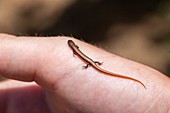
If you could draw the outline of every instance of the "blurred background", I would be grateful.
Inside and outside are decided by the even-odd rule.
[[[62,35],[67,36],[72,36],[76,38],[81,39],[87,42],[98,46],[110,52],[135,61],[142,63],[158,70],[167,75],[170,75],[170,6],[170,0],[122,0],[124,1],[118,0],[0,0],[0,33],[6,33],[11,34],[19,36],[58,36]]]

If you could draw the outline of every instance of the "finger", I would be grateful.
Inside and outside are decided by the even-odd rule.
[[[38,85],[34,82],[24,82],[13,80],[3,80],[5,81],[1,81],[0,84],[0,90],[2,90],[0,91],[9,89],[20,88],[30,86],[36,86]]]
[[[57,80],[57,75],[54,76],[50,75],[51,70],[50,69],[59,64],[61,64],[60,59],[62,57],[57,57],[58,53],[59,53],[63,50],[64,50],[65,45],[63,46],[62,44],[67,44],[64,42],[65,43],[62,42],[62,38],[52,38],[51,40],[48,38],[43,38],[27,37],[29,38],[23,37],[17,37],[9,35],[1,34],[0,37],[0,75],[1,75],[7,78],[24,81],[35,81],[39,83],[44,85],[48,85],[53,83]],[[60,67],[62,66],[58,66],[58,68]],[[55,68],[57,71],[56,67]]]
[[[33,63],[34,63],[32,57],[33,57],[32,52],[33,52],[33,48],[35,52],[36,50],[35,46],[33,47],[33,45],[31,46],[28,44],[31,42],[27,43],[22,39],[20,39],[14,36],[2,34],[0,36],[0,52],[1,50],[0,59],[0,74],[7,78],[17,79],[18,80],[31,81],[33,80],[33,76],[26,76],[29,75],[33,75],[33,74],[34,68],[35,67]],[[31,74],[28,74],[29,73]]]
[[[35,113],[39,112],[44,113],[48,113],[49,111],[48,106],[45,99],[45,95],[43,92],[42,88],[41,88],[34,83],[30,83],[17,81],[11,80],[6,80],[8,81],[1,82],[0,85],[0,113],[14,112],[31,113]]]

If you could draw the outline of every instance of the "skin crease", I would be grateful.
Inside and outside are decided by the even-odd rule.
[[[116,113],[166,113],[170,112],[170,82],[169,78],[157,71],[144,65],[131,61],[109,53],[105,51],[85,43],[78,40],[67,37],[51,37],[46,38],[18,37],[4,34],[0,34],[0,73],[3,77],[17,80],[19,81],[8,80],[0,83],[0,113],[10,113],[8,112],[16,113],[39,113],[44,111],[47,113]],[[97,71],[91,67],[84,70],[81,66],[87,65],[82,60],[73,54],[71,49],[68,46],[66,41],[70,39],[73,40],[79,46],[83,53],[84,53],[94,60],[103,62],[102,68],[115,73],[121,74],[138,79],[144,83],[147,89],[145,89],[139,84],[133,81],[123,79],[115,77],[111,77]],[[24,106],[30,106],[31,109],[28,108]]]

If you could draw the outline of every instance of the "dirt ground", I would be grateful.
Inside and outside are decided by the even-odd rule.
[[[36,0],[0,0],[0,32],[12,34],[20,36],[20,35],[35,36],[56,36],[60,35],[71,36],[81,39],[89,43],[94,44],[108,51],[113,53],[144,64],[154,68],[158,70],[167,75],[170,75],[170,9],[168,6],[170,3],[168,0],[157,1],[153,0],[143,0],[139,1],[131,0],[125,1],[101,0]]]

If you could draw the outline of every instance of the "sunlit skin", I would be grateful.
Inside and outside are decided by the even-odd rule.
[[[128,113],[168,113],[170,109],[170,79],[158,71],[146,66],[120,57],[78,40],[67,37],[18,37],[4,34],[0,34],[0,74],[1,76],[12,80],[5,81],[0,83],[0,113]],[[147,89],[144,89],[141,84],[130,80],[121,79],[116,77],[107,76],[100,72],[95,70],[92,66],[85,70],[81,69],[84,64],[77,56],[73,57],[73,53],[67,43],[68,40],[74,40],[84,54],[90,56],[91,59],[104,62],[101,68],[123,75],[127,75],[143,82]]]

